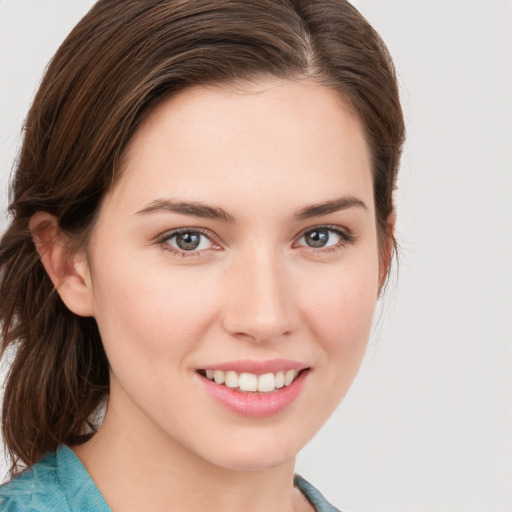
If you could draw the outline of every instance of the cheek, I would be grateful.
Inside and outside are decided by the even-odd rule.
[[[328,276],[324,276],[321,284],[313,278],[306,285],[310,292],[301,294],[305,299],[302,306],[303,314],[309,318],[308,322],[314,337],[322,346],[325,356],[346,369],[353,366],[356,371],[364,354],[371,329],[378,293],[378,265],[376,260],[366,263],[364,259],[333,270]]]
[[[170,360],[175,364],[181,362],[195,347],[207,328],[207,318],[219,302],[209,289],[207,282],[203,280],[193,279],[189,272],[171,273],[169,268],[135,264],[127,259],[117,259],[115,265],[103,265],[95,275],[93,287],[97,322],[110,363],[114,371],[120,366],[136,373],[141,371],[144,366],[168,365]],[[143,272],[136,269],[145,268]]]
[[[301,305],[304,324],[308,326],[310,338],[314,340],[316,347],[314,363],[318,371],[314,371],[311,376],[316,385],[308,407],[308,421],[313,432],[321,427],[347,393],[359,369],[365,353],[371,330],[378,290],[378,264],[365,265],[361,260],[351,265],[341,266],[329,275],[325,274],[322,285],[318,279],[309,279],[304,284],[310,293],[301,293],[303,300]],[[320,393],[322,400],[317,400]]]

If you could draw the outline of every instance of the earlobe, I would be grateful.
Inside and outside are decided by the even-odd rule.
[[[30,220],[29,226],[36,249],[40,257],[41,262],[65,305],[74,313],[80,316],[93,316],[93,296],[89,269],[85,255],[81,253],[74,253],[71,249],[69,241],[59,228],[57,218],[49,213],[40,211],[33,215]]]

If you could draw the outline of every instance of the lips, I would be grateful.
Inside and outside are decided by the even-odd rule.
[[[280,360],[262,362],[254,361],[240,361],[209,366],[196,371],[205,390],[215,399],[230,410],[243,415],[261,417],[272,415],[284,410],[296,399],[302,389],[310,368],[305,364],[292,361]]]

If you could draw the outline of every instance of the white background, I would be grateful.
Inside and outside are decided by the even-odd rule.
[[[408,129],[408,138],[397,196],[398,212],[398,237],[401,247],[398,284],[392,286],[361,373],[339,410],[299,457],[298,471],[320,488],[331,501],[347,512],[512,512],[512,4],[511,0],[361,0],[354,3],[386,40],[397,65]],[[7,200],[4,193],[17,150],[22,122],[45,66],[70,29],[94,2],[90,0],[0,0],[0,210],[5,211]],[[0,229],[5,229],[5,220],[0,218]]]

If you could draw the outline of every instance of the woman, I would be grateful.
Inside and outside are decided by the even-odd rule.
[[[353,7],[341,0],[297,1],[100,0],[70,34],[51,62],[27,119],[24,143],[13,184],[12,223],[3,237],[0,255],[3,347],[18,346],[6,386],[3,410],[3,435],[13,462],[12,473],[28,468],[0,489],[3,510],[334,510],[315,488],[294,473],[294,458],[330,415],[349,388],[363,357],[379,292],[384,284],[394,245],[393,191],[404,133],[393,66],[381,39]]]

